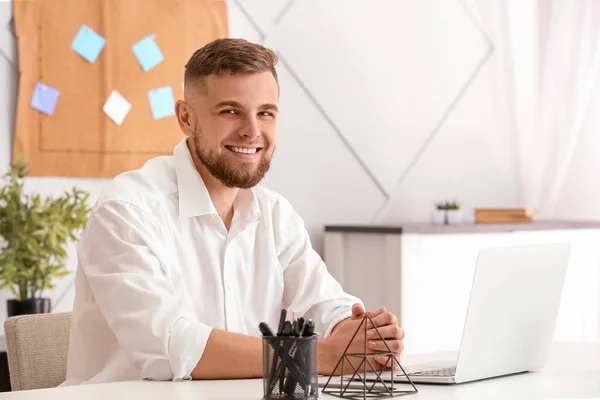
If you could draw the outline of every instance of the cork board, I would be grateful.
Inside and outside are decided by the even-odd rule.
[[[153,120],[147,91],[171,85],[175,101],[183,96],[183,74],[185,64],[194,51],[213,40],[228,35],[227,7],[225,1],[205,0],[14,0],[14,20],[18,46],[18,58],[20,74],[13,159],[21,152],[30,163],[30,176],[99,177],[112,177],[124,171],[141,167],[149,158],[172,153],[174,145],[183,138],[174,116]],[[72,49],[71,45],[80,28],[84,24],[107,40],[95,63],[90,63]],[[164,61],[145,73],[132,50],[132,45],[151,34],[164,57]],[[59,89],[60,94],[52,115],[47,115],[32,108],[30,104],[37,82]],[[132,106],[120,127],[103,112],[103,105],[113,90],[117,90]]]

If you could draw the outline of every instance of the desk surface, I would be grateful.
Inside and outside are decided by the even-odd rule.
[[[413,398],[421,400],[441,399],[470,400],[493,400],[498,399],[524,400],[547,399],[581,399],[600,398],[600,344],[556,343],[548,366],[541,371],[451,386],[417,385],[420,393],[398,397],[407,400]],[[257,400],[262,398],[262,380],[230,380],[225,381],[161,382],[137,381],[16,392],[0,394],[0,400],[40,400],[44,399],[77,400],[111,400],[130,399],[160,400],[166,399],[191,400],[217,400],[222,399]],[[451,359],[456,354],[442,353],[437,355],[408,355],[404,357],[403,365],[407,370],[421,363],[427,363],[439,357],[445,360]],[[339,398],[320,393],[320,399],[335,399]]]

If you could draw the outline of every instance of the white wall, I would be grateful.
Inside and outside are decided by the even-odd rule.
[[[231,37],[242,37],[274,47],[281,56],[279,70],[282,92],[278,149],[272,169],[264,183],[288,197],[306,221],[316,248],[320,251],[323,225],[337,223],[395,223],[427,221],[434,202],[448,198],[462,200],[468,219],[474,206],[519,206],[521,201],[514,155],[514,141],[506,127],[506,117],[493,90],[503,59],[499,50],[486,33],[486,26],[479,27],[463,2],[451,0],[380,0],[373,2],[366,0],[239,0],[230,2]],[[0,54],[0,172],[4,172],[9,159],[16,96],[17,66]],[[96,196],[106,182],[100,179],[30,178],[27,187],[45,194],[57,193],[73,185],[89,190]],[[72,276],[63,280],[51,294],[54,300],[62,296],[72,280]],[[70,309],[73,293],[68,290],[57,310]],[[0,26],[0,52],[7,39],[7,28]],[[5,18],[8,8],[2,7],[0,25]],[[5,311],[0,296],[0,319]]]

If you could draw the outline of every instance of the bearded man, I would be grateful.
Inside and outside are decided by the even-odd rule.
[[[173,155],[150,159],[142,168],[117,175],[100,194],[78,246],[78,269],[65,385],[148,379],[178,381],[196,379],[257,378],[262,376],[262,346],[258,325],[263,321],[276,328],[282,308],[313,321],[320,336],[318,347],[319,374],[331,374],[366,311],[360,300],[344,292],[313,249],[301,218],[284,197],[259,185],[269,169],[276,142],[279,96],[280,92],[276,69],[277,58],[274,51],[242,39],[218,39],[196,51],[185,66],[184,98],[176,102],[175,113],[184,138],[175,146]],[[385,339],[375,338],[374,329],[369,330],[369,349],[387,351],[384,340],[399,357],[404,334],[394,315],[382,309],[368,312]],[[354,351],[360,351],[365,335],[361,329]]]

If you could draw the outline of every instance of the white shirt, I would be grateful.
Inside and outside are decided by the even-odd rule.
[[[265,320],[276,331],[281,308],[313,320],[321,337],[327,337],[338,322],[351,315],[351,306],[360,300],[346,293],[327,271],[325,264],[312,248],[302,220],[283,197],[260,186],[240,191],[234,205],[234,215],[229,233],[218,215],[205,186],[193,163],[185,139],[175,147],[174,155],[154,158],[138,170],[123,173],[110,182],[98,199],[78,246],[78,269],[76,275],[76,297],[73,311],[66,381],[62,385],[143,379],[162,380],[187,380],[201,357],[213,328],[259,337],[258,323]]]

